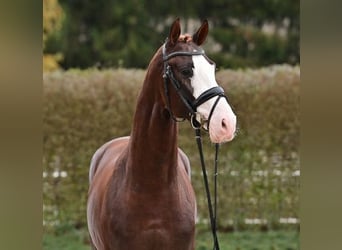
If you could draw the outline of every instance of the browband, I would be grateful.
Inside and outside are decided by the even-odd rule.
[[[186,56],[201,55],[205,55],[205,54],[204,50],[196,50],[191,52],[183,51],[179,51],[173,52],[167,55],[166,56],[166,51],[165,44],[164,42],[163,49],[163,60],[164,62],[167,61],[171,58],[177,56]]]

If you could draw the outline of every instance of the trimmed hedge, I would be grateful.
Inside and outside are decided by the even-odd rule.
[[[299,92],[300,68],[283,65],[251,70],[222,70],[217,73],[217,81],[225,88],[230,103],[237,115],[239,131],[237,137],[230,143],[221,145],[219,160],[219,204],[218,208],[219,224],[220,229],[239,230],[254,227],[273,229],[290,227],[282,223],[286,218],[299,218]],[[62,227],[86,227],[86,204],[88,184],[88,172],[90,160],[96,149],[107,141],[120,136],[129,135],[137,96],[143,82],[145,70],[128,70],[122,69],[101,71],[93,69],[85,71],[73,70],[44,74],[43,148],[43,171],[44,221],[45,229],[52,230]],[[180,125],[179,145],[189,157],[192,167],[192,180],[197,199],[200,222],[207,223],[207,208],[198,152],[191,126],[186,122]],[[208,167],[213,166],[214,148],[208,138],[204,138],[204,149]],[[208,169],[209,177],[212,178],[212,170]]]

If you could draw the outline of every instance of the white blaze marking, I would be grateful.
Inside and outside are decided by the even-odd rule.
[[[194,65],[194,74],[191,80],[191,84],[194,91],[193,94],[194,97],[197,98],[205,91],[213,87],[218,86],[215,77],[215,64],[210,64],[204,56],[193,56],[192,58]],[[214,97],[201,105],[196,109],[200,114],[207,119],[209,115],[212,106],[214,102],[217,97]]]
[[[210,137],[213,142],[223,142],[228,141],[233,139],[235,131],[236,121],[236,117],[228,103],[225,98],[221,98],[218,103],[214,111],[210,122],[210,126],[209,131]],[[191,56],[194,64],[194,73],[191,79],[191,83],[193,90],[193,96],[197,98],[205,91],[213,87],[218,86],[215,77],[215,64],[210,64],[204,56]],[[197,108],[197,112],[201,114],[205,119],[208,119],[211,109],[215,101],[219,97],[214,97],[204,103]],[[226,126],[222,126],[224,120]]]
[[[194,65],[194,74],[192,78],[191,79],[191,84],[194,90],[193,94],[195,98],[198,98],[200,94],[201,94],[206,90],[210,88],[218,85],[215,78],[215,64],[211,64],[206,60],[204,56],[192,56],[192,58]]]

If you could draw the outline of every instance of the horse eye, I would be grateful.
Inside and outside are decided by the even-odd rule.
[[[193,73],[192,69],[184,69],[180,71],[182,72],[181,73],[184,77],[189,78],[187,77],[192,77]]]

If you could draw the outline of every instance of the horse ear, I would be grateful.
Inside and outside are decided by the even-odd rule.
[[[202,24],[195,34],[194,34],[192,39],[199,47],[204,42],[207,36],[209,29],[208,21],[206,20],[205,19],[202,23]]]
[[[168,38],[170,46],[174,46],[177,42],[181,33],[180,20],[178,17],[173,23],[170,30],[169,39]]]

